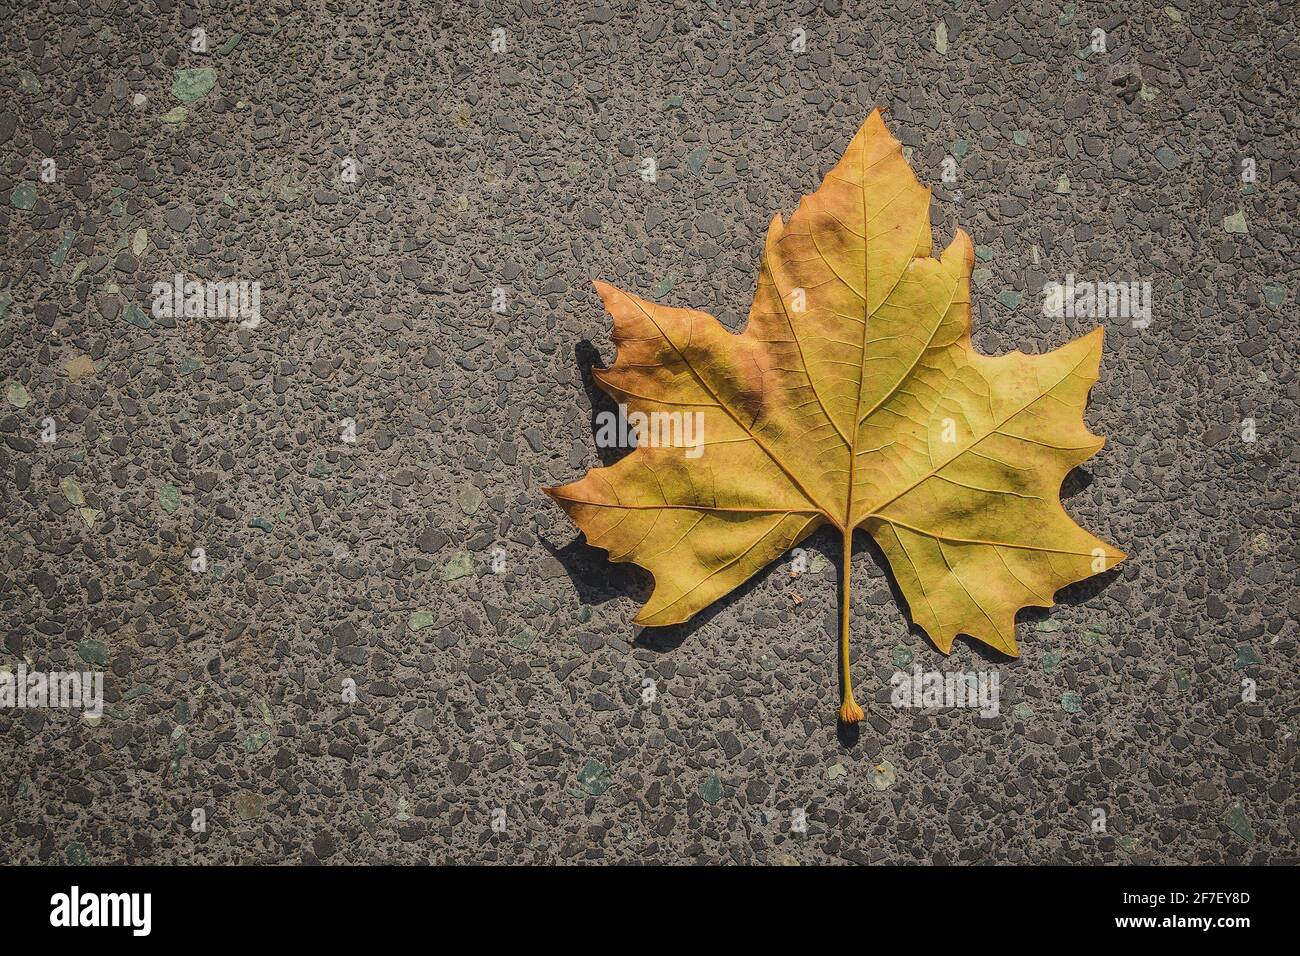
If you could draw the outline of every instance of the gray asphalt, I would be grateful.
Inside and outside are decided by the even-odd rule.
[[[0,860],[12,862],[1296,863],[1296,366],[1296,18],[1293,4],[963,2],[560,4],[282,4],[238,11],[101,2],[5,4],[0,76],[0,343],[3,668],[104,671],[105,714],[0,708]],[[1052,349],[1104,321],[1110,334],[1086,421],[1109,444],[1067,482],[1066,507],[1078,522],[1130,554],[1119,570],[1066,590],[1053,610],[1021,613],[1017,661],[960,642],[947,659],[914,627],[878,553],[864,538],[855,557],[854,676],[869,717],[856,735],[836,726],[836,539],[816,536],[805,575],[780,562],[684,626],[640,632],[629,623],[648,592],[646,576],[588,546],[538,487],[570,481],[600,462],[590,368],[614,358],[593,278],[742,327],[769,217],[792,212],[878,103],[933,194],[937,245],[960,223],[978,243],[974,341],[985,352]],[[999,672],[1000,713],[890,707],[891,675],[912,668]],[[175,275],[260,283],[261,323],[151,315],[153,284]],[[1152,323],[1044,315],[1043,286],[1066,279],[1151,282]],[[205,29],[208,52],[191,51],[192,28]],[[640,178],[644,157],[657,160],[657,183]],[[1095,27],[1106,30],[1106,53],[1089,51]]]

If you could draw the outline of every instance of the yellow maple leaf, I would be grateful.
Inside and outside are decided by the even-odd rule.
[[[634,562],[652,573],[656,586],[635,622],[661,626],[687,620],[828,523],[842,533],[841,657],[843,721],[863,718],[852,692],[848,652],[852,533],[860,527],[873,536],[885,554],[916,622],[945,654],[961,632],[1015,657],[1014,616],[1025,606],[1050,607],[1057,589],[1114,566],[1125,556],[1075,524],[1059,501],[1064,476],[1105,444],[1084,426],[1083,412],[1101,360],[1102,328],[1044,355],[984,356],[972,348],[969,285],[973,245],[961,229],[938,258],[931,258],[930,190],[919,184],[876,109],[815,193],[804,198],[786,225],[777,215],[770,224],[755,298],[744,333],[732,334],[709,314],[649,302],[599,281],[594,283],[614,321],[617,361],[594,375],[602,389],[625,406],[639,436],[635,452],[570,484],[547,490],[594,545],[608,550],[612,562]]]

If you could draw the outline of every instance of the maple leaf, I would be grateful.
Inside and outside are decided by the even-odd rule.
[[[1097,378],[1103,339],[1101,328],[1047,354],[985,356],[972,349],[969,279],[974,254],[970,238],[961,229],[938,258],[931,258],[930,190],[919,184],[876,109],[815,193],[804,198],[788,223],[772,218],[754,301],[744,333],[733,334],[704,312],[658,305],[599,282],[594,283],[613,319],[617,361],[593,374],[602,389],[625,407],[638,430],[637,448],[623,459],[564,486],[546,489],[594,545],[608,550],[611,561],[636,563],[654,575],[654,590],[635,620],[644,626],[684,622],[828,523],[842,533],[841,618],[841,720],[852,723],[864,716],[853,696],[848,652],[852,532],[861,527],[879,543],[916,622],[946,655],[960,633],[1015,657],[1014,615],[1025,606],[1051,607],[1057,589],[1115,566],[1125,556],[1075,524],[1058,500],[1063,477],[1104,445],[1082,422],[1089,391]],[[683,426],[699,422],[695,445]]]

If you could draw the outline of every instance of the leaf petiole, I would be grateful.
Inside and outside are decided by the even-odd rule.
[[[848,724],[859,723],[864,717],[864,713],[854,699],[852,688],[849,649],[849,629],[851,598],[851,570],[853,529],[850,525],[843,530],[841,627],[840,644],[842,687],[842,704],[839,714],[841,722]]]

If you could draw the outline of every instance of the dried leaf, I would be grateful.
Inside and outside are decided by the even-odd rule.
[[[930,191],[918,183],[876,110],[853,139],[842,160],[785,224],[776,216],[769,227],[756,296],[745,332],[733,335],[707,313],[659,305],[597,281],[596,286],[613,318],[618,361],[594,374],[604,392],[646,418],[635,452],[570,484],[547,490],[592,543],[607,550],[612,561],[636,563],[654,575],[655,588],[635,623],[664,626],[689,619],[828,523],[842,534],[841,643],[842,719],[853,723],[863,715],[852,696],[848,652],[852,532],[862,527],[883,549],[913,616],[945,654],[962,633],[1015,657],[1014,617],[1023,606],[1051,606],[1057,589],[1115,566],[1125,556],[1076,525],[1058,501],[1062,478],[1105,443],[1083,425],[1083,411],[1100,365],[1102,329],[1043,355],[984,356],[972,349],[969,281],[975,250],[962,230],[938,258],[931,258]],[[684,428],[655,430],[658,423],[697,421],[703,442],[693,447]]]

